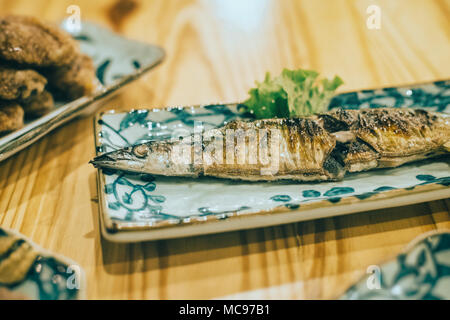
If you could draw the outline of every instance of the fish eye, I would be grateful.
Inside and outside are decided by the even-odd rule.
[[[149,149],[147,145],[146,144],[142,144],[142,145],[135,146],[132,151],[135,156],[141,158],[145,157],[148,155]]]

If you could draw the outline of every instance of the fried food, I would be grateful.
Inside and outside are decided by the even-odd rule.
[[[0,286],[0,300],[28,300],[28,298],[24,295],[23,294],[12,291],[6,288],[1,288]]]
[[[47,83],[46,78],[34,70],[28,69],[15,69],[4,65],[0,65],[0,99],[9,100],[19,100],[21,101],[42,93]]]
[[[92,59],[88,56],[81,53],[77,43],[70,35],[55,25],[43,22],[34,17],[9,15],[0,18],[0,134],[15,130],[23,126],[25,117],[39,117],[54,109],[54,96],[63,100],[72,100],[92,93],[97,85],[96,74]]]
[[[76,42],[72,39],[70,35],[57,27],[43,22],[36,18],[25,16],[10,16],[0,18],[0,58],[20,64],[31,65],[39,67],[49,67],[69,65],[79,54],[79,50]]]
[[[54,102],[52,94],[49,91],[45,90],[40,94],[32,97],[22,102],[21,104],[27,116],[34,117],[38,117],[43,115],[47,113],[54,108]]]
[[[18,295],[13,292],[2,289],[3,285],[10,288],[21,282],[26,278],[38,255],[38,253],[32,245],[23,239],[15,235],[9,234],[0,229],[0,299],[12,299],[25,298]]]
[[[75,99],[93,92],[96,85],[96,79],[95,68],[92,59],[88,56],[80,53],[78,56],[70,66],[62,67],[52,70],[46,73],[50,86],[58,91],[63,98],[68,99]]]
[[[8,236],[0,236],[0,285],[12,285],[22,281],[27,276],[28,272],[38,256],[38,252],[33,247],[30,243],[14,235]]]
[[[0,133],[12,131],[21,128],[23,125],[24,115],[24,111],[20,105],[16,102],[4,101],[0,101]]]

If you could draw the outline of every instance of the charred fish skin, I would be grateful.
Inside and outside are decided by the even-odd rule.
[[[349,172],[354,172],[367,171],[378,167],[379,154],[365,143],[361,141],[351,141],[347,143],[338,143],[335,149],[332,154],[346,169]]]
[[[326,113],[304,118],[282,119],[267,119],[250,121],[234,120],[220,128],[204,131],[200,140],[194,135],[180,139],[158,142],[151,142],[126,148],[101,155],[90,161],[94,166],[159,175],[195,177],[204,176],[253,181],[295,180],[300,181],[330,181],[343,179],[346,172],[356,172],[388,167],[395,167],[405,163],[432,157],[449,152],[450,136],[449,116],[423,110],[380,108],[376,109],[346,110],[342,109],[333,110]]]
[[[335,138],[323,129],[321,122],[313,118],[296,118],[292,119],[267,119],[251,121],[236,120],[219,129],[223,136],[229,138],[230,132],[234,134],[233,138],[225,140],[222,161],[218,163],[203,162],[202,175],[215,177],[253,181],[291,180],[308,181],[340,180],[346,172],[335,159],[329,159],[336,142]],[[267,161],[264,161],[262,155],[267,155]],[[274,132],[279,133],[276,137]],[[253,142],[253,148],[251,143],[250,138]],[[233,150],[230,154],[229,150]]]
[[[337,109],[319,116],[324,120],[324,127],[331,132],[337,129],[342,132],[351,132],[356,139],[345,143],[339,147],[337,158],[343,161],[348,171],[353,172],[369,170],[376,168],[395,167],[410,162],[438,156],[449,152],[445,146],[450,140],[450,124],[448,116],[419,109],[398,108],[398,109],[388,108],[352,110]]]

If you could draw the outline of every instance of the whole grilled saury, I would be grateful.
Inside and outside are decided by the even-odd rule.
[[[355,110],[338,109],[309,117],[286,119],[267,119],[250,121],[234,120],[219,128],[200,132],[183,138],[176,138],[166,141],[152,141],[100,155],[90,162],[96,167],[106,168],[168,176],[184,176],[195,177],[202,176],[255,181],[293,180],[306,181],[326,181],[341,180],[347,172],[355,172],[388,167],[396,167],[406,163],[450,153],[450,119],[448,115],[417,109],[378,108]]]

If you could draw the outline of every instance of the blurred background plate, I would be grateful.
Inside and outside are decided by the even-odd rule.
[[[43,249],[24,236],[11,230],[7,230],[0,227],[0,300],[7,299],[57,300],[71,300],[84,299],[86,286],[84,272],[79,265],[69,259],[52,253]]]
[[[341,299],[360,300],[404,300],[408,299],[415,300],[450,300],[450,232],[439,232],[433,231],[433,232],[422,235],[410,244],[405,251],[393,259],[381,265],[372,265],[368,270],[368,274],[347,290]]]
[[[83,22],[80,31],[72,32],[65,20],[61,25],[80,43],[81,51],[89,55],[93,59],[99,84],[97,89],[91,96],[85,96],[69,102],[57,101],[55,109],[51,112],[37,119],[25,123],[24,127],[0,138],[0,161],[4,160],[42,137],[71,119],[81,114],[89,114],[103,102],[119,89],[141,76],[162,61],[165,55],[164,51],[160,47],[127,39],[94,24]]]

